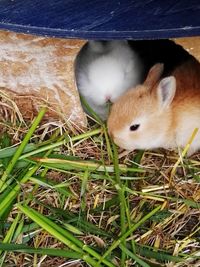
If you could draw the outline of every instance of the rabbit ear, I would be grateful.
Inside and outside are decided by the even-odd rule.
[[[94,41],[92,40],[88,42],[88,45],[93,52],[103,52],[104,50],[104,45],[102,41]]]
[[[160,103],[161,108],[165,108],[168,107],[171,103],[175,95],[176,89],[176,80],[174,76],[170,76],[161,80],[157,88],[157,92],[158,100]]]
[[[158,63],[156,64],[152,67],[151,68],[148,73],[147,77],[144,83],[144,85],[148,87],[148,88],[152,88],[159,80],[160,79],[164,69],[164,64],[162,63]]]

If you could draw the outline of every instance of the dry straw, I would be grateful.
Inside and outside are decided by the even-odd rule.
[[[153,151],[135,151],[131,153],[125,153],[117,148],[108,137],[106,126],[96,115],[91,112],[95,118],[84,132],[69,128],[65,125],[59,126],[56,122],[46,123],[43,119],[45,112],[45,107],[40,111],[37,117],[26,125],[17,108],[6,96],[1,95],[1,107],[2,113],[7,115],[1,120],[0,151],[0,216],[1,220],[0,229],[0,250],[1,254],[0,266],[124,266],[200,266],[200,241],[199,237],[200,223],[199,153],[187,159],[186,152],[197,130],[193,134],[186,148],[180,156],[175,152],[161,150]],[[17,139],[15,133],[17,128],[19,133]]]

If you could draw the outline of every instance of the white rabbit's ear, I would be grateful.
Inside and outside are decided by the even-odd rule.
[[[164,64],[162,63],[158,63],[154,65],[153,66],[149,71],[146,79],[144,82],[144,84],[147,88],[151,89],[159,80],[160,79],[164,69]]]
[[[176,80],[174,76],[170,76],[161,80],[157,88],[157,92],[158,100],[160,103],[160,107],[163,108],[169,107],[169,106],[173,100],[174,96],[175,96],[176,88]]]
[[[88,44],[90,48],[93,52],[103,52],[104,48],[103,43],[100,41],[96,41],[92,40],[88,42]]]

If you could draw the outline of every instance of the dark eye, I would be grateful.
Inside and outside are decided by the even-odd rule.
[[[131,125],[130,128],[131,131],[135,131],[139,128],[140,124],[133,124],[135,125]]]

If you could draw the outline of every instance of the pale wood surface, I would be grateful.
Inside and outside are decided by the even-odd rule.
[[[49,110],[48,114],[49,118],[60,119],[66,121],[70,121],[80,126],[86,124],[86,118],[81,106],[79,96],[75,85],[74,68],[74,61],[76,56],[84,41],[68,39],[48,38],[14,33],[12,32],[0,31],[0,88],[17,102],[21,112],[27,116],[35,114],[39,109],[41,105],[45,102],[49,104]]]
[[[199,62],[200,60],[200,38],[198,35],[197,37],[193,37],[177,38],[173,39],[176,43],[181,45],[182,46],[192,55],[197,59],[198,59]]]

